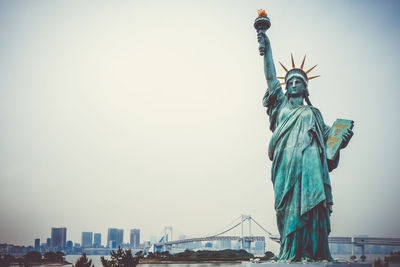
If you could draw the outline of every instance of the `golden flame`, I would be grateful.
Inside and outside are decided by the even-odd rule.
[[[258,12],[258,17],[267,17],[267,14],[265,10],[261,9],[260,9],[256,12]]]

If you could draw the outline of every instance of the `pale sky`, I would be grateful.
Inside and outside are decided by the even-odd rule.
[[[400,31],[399,27],[400,1],[388,1],[182,1],[3,1],[0,6],[0,242],[32,246],[34,238],[40,238],[42,243],[49,236],[51,227],[67,227],[67,239],[81,243],[81,231],[101,232],[104,244],[108,227],[123,228],[127,243],[129,229],[141,228],[142,241],[161,234],[165,226],[173,226],[175,238],[180,234],[197,237],[217,232],[242,214],[249,214],[270,231],[277,234],[270,169],[267,148],[271,135],[268,118],[261,103],[266,87],[262,63],[253,23],[259,8],[266,8],[273,25],[268,32],[279,77],[283,72],[277,60],[289,66],[291,51],[298,65],[307,53],[306,68],[318,64],[311,74],[322,76],[309,82],[310,101],[321,110],[326,124],[330,125],[338,118],[353,119],[355,135],[349,145],[341,154],[340,167],[331,173],[334,201],[331,236],[348,236],[362,234],[379,237],[400,237],[399,120],[398,115],[400,88],[398,80]],[[253,234],[262,234],[253,226]]]

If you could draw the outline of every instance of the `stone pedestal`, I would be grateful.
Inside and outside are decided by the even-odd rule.
[[[372,263],[362,262],[348,262],[350,263],[345,262],[319,263],[312,262],[308,263],[281,263],[263,262],[255,263],[248,261],[243,261],[242,263],[242,267],[372,267]]]

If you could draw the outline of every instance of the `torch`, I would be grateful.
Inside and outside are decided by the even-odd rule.
[[[266,11],[262,9],[261,9],[259,10],[258,11],[258,17],[255,19],[254,26],[257,32],[257,33],[264,32],[264,33],[270,28],[271,24],[270,20],[267,15]],[[263,56],[265,52],[265,38],[263,37],[259,39],[259,47],[260,55]]]

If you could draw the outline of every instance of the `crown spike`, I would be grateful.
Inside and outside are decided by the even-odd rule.
[[[302,62],[300,69],[303,70],[304,65],[306,57],[306,53],[305,55]]]
[[[306,74],[307,74],[313,70],[317,65],[318,64],[315,65],[310,69],[307,71],[306,70]]]
[[[285,79],[285,77],[277,77],[277,79]]]
[[[316,75],[318,76],[313,76],[308,78],[308,80],[309,80],[320,77],[320,75]]]
[[[292,53],[291,52],[291,57],[292,67],[294,70],[295,66],[295,65]]]
[[[279,61],[280,64],[285,71],[288,72],[287,68]]]

